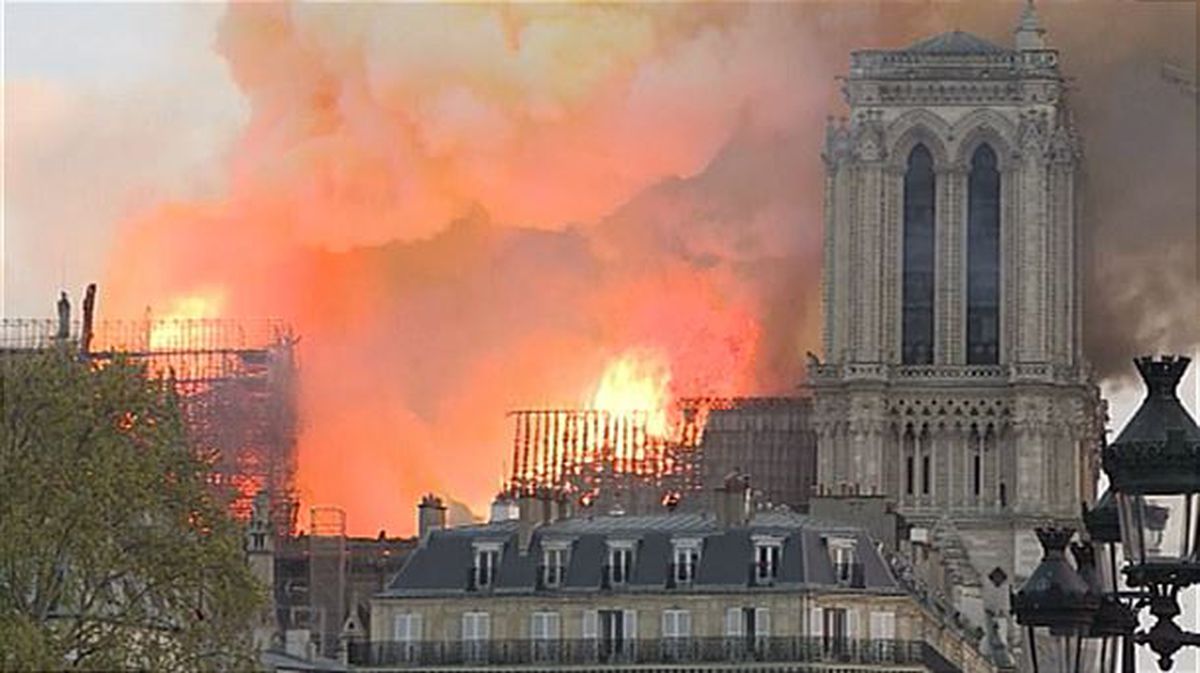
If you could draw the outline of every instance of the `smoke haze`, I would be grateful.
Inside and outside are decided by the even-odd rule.
[[[510,408],[585,405],[608,361],[635,348],[666,352],[675,395],[785,394],[801,381],[804,350],[820,351],[821,153],[825,115],[844,112],[835,77],[845,72],[852,48],[896,47],[955,26],[1008,44],[1019,4],[571,5],[244,5],[229,6],[214,40],[251,112],[224,165],[227,187],[219,197],[148,201],[120,223],[101,289],[101,308],[109,316],[138,316],[146,305],[167,308],[182,297],[220,297],[217,313],[233,317],[281,315],[300,333],[302,433],[298,481],[304,503],[345,507],[352,532],[409,531],[420,492],[443,491],[484,512],[510,450]],[[1200,339],[1196,266],[1196,107],[1193,99],[1160,77],[1161,62],[1194,63],[1195,6],[1127,2],[1104,9],[1094,4],[1042,7],[1051,45],[1063,51],[1064,71],[1077,78],[1072,98],[1086,145],[1087,352],[1103,377],[1126,375],[1128,358],[1142,350],[1193,348]]]

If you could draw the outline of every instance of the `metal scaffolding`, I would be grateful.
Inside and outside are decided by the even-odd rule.
[[[761,501],[805,510],[815,476],[815,435],[810,427],[811,400],[800,397],[705,398],[684,398],[675,402],[668,431],[657,436],[648,429],[650,415],[643,411],[620,413],[594,409],[513,411],[509,414],[514,422],[512,470],[505,491],[509,496],[548,492],[572,498],[579,505],[596,505],[602,510],[617,509],[630,514],[652,512],[666,505],[695,509],[707,507],[710,493],[732,471],[749,474]]]
[[[513,467],[506,490],[514,495],[549,490],[574,498],[583,506],[597,504],[606,508],[618,507],[627,512],[634,512],[689,498],[700,490],[701,441],[707,408],[703,401],[692,401],[672,410],[668,430],[657,434],[653,431],[650,411],[617,412],[593,409],[545,409],[512,411],[509,415],[514,421]]]
[[[294,349],[297,339],[279,320],[241,321],[201,319],[175,320],[104,321],[93,324],[88,314],[83,321],[8,319],[0,320],[0,351],[16,352],[67,343],[82,356],[99,365],[122,357],[145,365],[149,374],[169,380],[178,392],[184,417],[196,451],[214,461],[212,483],[231,489],[233,513],[248,518],[255,493],[264,489],[271,495],[271,511],[277,534],[290,534],[295,528],[296,508],[293,484],[297,422],[295,394],[296,363]]]

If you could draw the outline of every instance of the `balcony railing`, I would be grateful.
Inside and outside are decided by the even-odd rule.
[[[860,640],[808,637],[678,637],[657,639],[490,640],[482,641],[353,642],[349,644],[349,662],[353,665],[406,667],[470,665],[512,666],[536,664],[547,665],[701,663],[733,662],[800,663],[811,662],[877,666],[900,665],[921,665],[938,653],[922,641]]]

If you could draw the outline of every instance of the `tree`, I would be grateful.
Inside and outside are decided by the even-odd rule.
[[[172,382],[150,376],[143,365],[120,359],[100,365],[80,360],[64,347],[0,355],[0,638],[0,668],[48,668],[185,670],[244,669],[254,665],[249,628],[265,594],[245,563],[240,525],[229,516],[225,498],[207,481],[212,457],[199,456],[191,447]]]

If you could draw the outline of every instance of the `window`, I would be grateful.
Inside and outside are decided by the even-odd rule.
[[[487,660],[489,651],[490,629],[490,615],[485,612],[468,612],[463,614],[462,621],[462,640],[464,656],[468,661],[478,662]]]
[[[929,454],[922,456],[922,493],[926,495],[930,494],[931,488],[931,463]]]
[[[558,612],[534,612],[531,616],[531,638],[534,640],[558,640],[560,637],[560,616]]]
[[[869,616],[869,621],[871,648],[875,656],[885,660],[893,656],[895,649],[895,613],[890,611],[882,612],[872,611]]]
[[[778,576],[781,557],[781,541],[776,539],[760,539],[755,541],[755,547],[753,565],[753,579],[756,584],[768,585],[774,582]]]
[[[700,553],[700,540],[681,540],[675,542],[671,572],[671,579],[675,584],[682,585],[690,584],[694,580]]]
[[[402,661],[409,661],[414,660],[422,637],[422,615],[418,613],[395,614],[393,629],[393,639],[398,645],[398,651]]]
[[[662,611],[662,634],[664,638],[686,638],[691,636],[691,616],[688,610],[671,609]]]
[[[903,438],[903,444],[905,455],[905,493],[908,495],[915,495],[915,461],[916,441],[912,425],[910,424],[906,426]]]
[[[981,492],[981,457],[977,450],[973,456],[972,480],[974,496],[979,496]]]
[[[691,635],[691,611],[676,609],[663,610],[662,617],[662,639],[661,644],[664,658],[669,661],[682,660],[687,654],[689,645],[688,640]]]
[[[561,635],[561,622],[559,612],[535,612],[531,615],[530,634],[534,659],[540,662],[557,661],[559,653],[559,643]]]
[[[542,578],[543,585],[547,587],[560,587],[564,580],[567,565],[568,549],[564,547],[552,547],[545,549],[543,555]]]
[[[855,540],[851,538],[828,538],[827,543],[836,580],[840,585],[849,586],[861,586],[863,582],[861,566],[857,562],[855,550]]]
[[[761,651],[766,647],[770,634],[770,609],[749,607],[737,608],[727,608],[725,621],[726,651],[727,658],[743,658],[752,653]]]
[[[902,363],[907,364],[928,364],[933,362],[935,257],[935,180],[932,157],[925,145],[917,145],[910,153],[904,180],[902,295]]]
[[[823,650],[828,654],[838,657],[850,655],[850,643],[855,637],[857,614],[844,608],[814,608],[813,617],[816,621],[811,627],[821,639]]]
[[[633,542],[620,542],[618,543],[610,543],[607,578],[610,586],[621,586],[628,583],[632,572],[633,564]]]
[[[972,156],[968,185],[967,262],[967,364],[996,364],[999,360],[1000,227],[1000,175],[998,171],[996,154],[989,145],[983,144],[976,149]]]
[[[633,610],[585,610],[583,614],[582,634],[584,639],[593,645],[597,660],[605,663],[631,660],[635,649],[637,634],[637,612]]]
[[[473,571],[474,588],[487,588],[494,584],[499,562],[501,543],[476,543],[475,548],[475,553]]]

